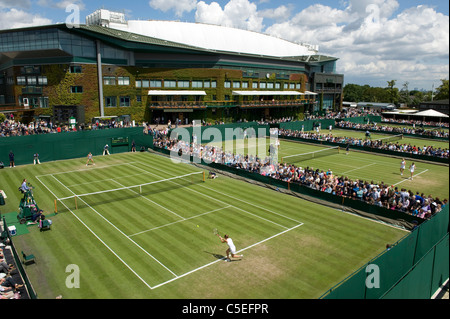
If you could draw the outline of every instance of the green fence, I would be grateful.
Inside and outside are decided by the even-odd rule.
[[[449,209],[448,205],[431,219],[424,222],[409,234],[396,243],[390,248],[372,260],[349,277],[325,293],[321,298],[326,299],[428,299],[449,279],[449,237],[448,233],[449,221]]]
[[[311,120],[301,121],[287,122],[281,123],[277,126],[281,129],[286,130],[307,131],[311,131],[315,129],[315,127],[320,126],[321,129],[328,129],[330,125],[335,128],[335,120],[333,119],[319,119],[317,120]]]
[[[15,165],[33,164],[33,154],[38,153],[42,162],[84,157],[90,152],[94,155],[101,155],[106,144],[109,144],[109,150],[111,154],[130,151],[132,141],[135,141],[138,151],[141,146],[150,147],[152,144],[152,136],[143,134],[143,127],[136,127],[132,128],[122,128],[106,129],[90,131],[68,132],[33,135],[0,138],[0,160],[7,166],[9,166],[9,154],[11,150],[15,156]]]

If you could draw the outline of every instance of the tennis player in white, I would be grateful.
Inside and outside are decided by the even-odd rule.
[[[403,158],[401,162],[400,169],[401,175],[403,175],[403,173],[406,167],[406,162],[404,158]]]
[[[222,236],[218,235],[222,243],[227,243],[228,247],[229,247],[226,251],[227,257],[227,261],[231,261],[230,256],[230,254],[232,258],[241,258],[244,256],[242,255],[236,255],[236,248],[234,244],[232,239],[227,235],[225,233],[224,237],[220,237]]]
[[[415,163],[412,163],[410,166],[410,172],[411,176],[410,179],[413,180],[413,177],[415,169],[416,168]]]

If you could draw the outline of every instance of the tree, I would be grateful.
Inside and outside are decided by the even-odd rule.
[[[398,103],[399,96],[399,92],[397,88],[394,87],[396,83],[396,80],[390,80],[392,81],[387,81],[388,85],[387,90],[389,94],[389,102],[394,103]]]
[[[437,94],[435,95],[433,99],[436,100],[440,100],[449,99],[449,80],[443,79],[441,79],[442,84],[437,88],[436,89]]]
[[[401,103],[408,105],[411,103],[411,99],[410,98],[408,86],[409,86],[409,82],[407,80],[403,85],[401,90],[399,93],[400,98],[399,101]]]

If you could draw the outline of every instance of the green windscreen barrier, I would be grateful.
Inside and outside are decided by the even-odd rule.
[[[42,134],[36,135],[9,137],[0,138],[0,160],[5,164],[5,168],[9,166],[9,154],[11,150],[14,153],[15,165],[33,164],[33,155],[38,152],[41,163],[43,162],[84,157],[90,152],[94,155],[101,155],[106,144],[108,144],[110,153],[112,154],[131,151],[131,142],[135,140],[137,151],[142,146],[147,148],[152,146],[153,140],[151,135],[143,135],[143,127],[135,127],[131,128],[122,128],[106,129],[90,131],[69,132]]]

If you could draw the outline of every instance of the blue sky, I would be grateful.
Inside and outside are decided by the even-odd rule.
[[[65,9],[70,4],[76,4],[80,9],[81,23],[85,21],[85,16],[100,8],[124,12],[130,20],[138,19],[175,20],[223,25],[265,33],[292,41],[319,45],[319,53],[338,57],[337,72],[345,74],[345,83],[386,87],[389,80],[396,80],[397,87],[402,88],[406,83],[409,89],[428,89],[441,85],[441,79],[449,79],[449,4],[447,0],[320,0],[316,1],[280,0],[151,0],[126,1],[110,0],[0,0],[0,29],[5,29],[64,22],[69,14]]]

